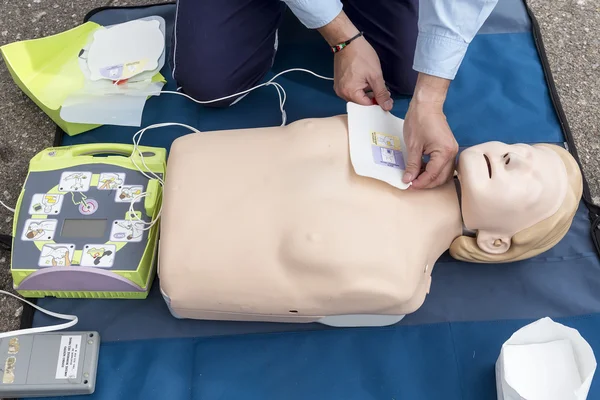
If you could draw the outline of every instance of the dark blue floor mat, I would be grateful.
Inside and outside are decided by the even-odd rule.
[[[582,204],[569,233],[556,247],[530,260],[506,265],[488,265],[459,263],[446,255],[435,265],[431,292],[423,306],[394,327],[370,329],[330,329],[316,324],[298,325],[175,320],[170,314],[155,285],[147,301],[40,299],[39,305],[54,311],[79,315],[77,330],[99,330],[103,337],[97,393],[87,399],[408,399],[483,400],[496,398],[493,369],[501,344],[517,329],[534,319],[548,315],[580,330],[596,351],[600,350],[600,310],[600,262],[591,239],[587,208]],[[446,115],[461,147],[492,140],[533,143],[544,142],[563,144],[566,140],[553,105],[531,29],[530,21],[521,0],[500,0],[499,5],[472,43],[446,101]],[[274,88],[261,88],[230,109],[205,109],[182,97],[164,94],[147,102],[142,127],[161,122],[183,122],[202,130],[210,130],[280,125],[278,98]],[[331,83],[302,73],[292,73],[277,80],[286,89],[288,122],[307,117],[323,117],[345,113],[345,103],[334,95]],[[289,68],[305,68],[332,77],[332,65],[326,44],[315,33],[300,29],[293,20],[281,30],[280,49],[271,75]],[[106,25],[154,14],[163,15],[171,28],[176,7],[170,4],[144,8],[106,9],[92,15],[92,20]],[[63,138],[63,145],[102,142],[130,143],[136,128],[106,126],[84,134]],[[174,139],[189,132],[182,128],[165,128],[146,132],[142,144],[169,148]],[[408,106],[408,99],[397,98],[393,113],[403,118]],[[166,90],[176,90],[167,66],[162,72],[169,80]],[[34,326],[53,322],[36,312]],[[594,382],[588,399],[600,398],[600,390]]]
[[[513,320],[498,322],[459,322],[414,326],[378,328],[343,329],[314,332],[297,332],[231,336],[212,338],[177,338],[110,342],[102,345],[96,393],[91,398],[100,400],[127,399],[251,400],[276,399],[300,400],[311,399],[357,399],[496,400],[494,366],[502,345],[516,330],[533,321]],[[589,316],[565,318],[556,321],[577,329],[597,353],[600,349],[600,314]],[[600,399],[600,385],[594,380],[587,399]],[[72,398],[84,400],[90,396]]]

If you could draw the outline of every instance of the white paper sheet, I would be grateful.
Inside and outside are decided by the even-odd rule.
[[[158,94],[163,86],[162,82],[149,83],[145,90],[139,90],[125,94],[109,94],[91,95],[83,92],[71,94],[66,100],[61,108],[60,115],[62,119],[68,122],[75,123],[108,125],[129,126],[140,127],[145,104],[148,96]]]
[[[160,22],[156,20],[135,20],[121,24],[105,29],[100,29],[95,32],[87,56],[87,61],[91,80],[107,79],[114,80],[123,80],[147,71],[154,71],[158,66],[158,61],[165,49],[165,38],[160,29]]]
[[[519,388],[519,393],[528,400],[560,400],[572,398],[582,383],[578,370],[570,340],[563,339],[546,343],[523,345],[507,345],[504,350],[505,379],[508,385],[514,388]]]
[[[92,73],[88,65],[90,50],[98,32],[117,28],[117,32],[123,25],[131,27],[132,23],[152,23],[153,29],[157,26],[161,36],[164,37],[165,31],[165,20],[159,16],[150,16],[129,22],[100,28],[91,35],[88,41],[78,56],[80,67],[85,79],[83,87],[79,90],[70,94],[63,102],[60,112],[61,118],[68,122],[75,123],[129,126],[141,126],[142,115],[148,96],[159,95],[164,84],[160,82],[151,82],[152,77],[164,66],[165,60],[164,46],[155,69],[142,72],[128,79],[126,83],[115,85],[113,81],[109,79],[91,80]]]
[[[497,395],[499,400],[586,400],[596,367],[596,360],[592,349],[578,331],[553,321],[549,318],[543,318],[522,328],[513,334],[503,345],[496,366],[496,373]]]
[[[90,78],[91,74],[88,64],[89,49],[94,41],[94,35],[91,34],[86,44],[79,54],[79,62],[80,68],[86,79],[87,90],[89,91],[94,89],[96,85],[113,84],[112,80],[101,79],[93,82]],[[166,60],[166,53],[164,49],[159,58],[157,67],[153,70],[145,71],[133,76],[128,79],[128,84],[135,82],[148,81],[162,69]],[[162,35],[165,36],[166,32],[166,23],[163,17],[154,15],[138,19],[138,21],[157,21]],[[101,29],[110,29],[120,24],[116,24],[98,28]]]
[[[411,184],[405,184],[402,180],[405,170],[406,148],[403,133],[403,120],[388,112],[383,111],[379,105],[365,106],[349,102],[347,106],[349,133],[349,146],[351,162],[355,171],[359,175],[380,180],[400,189],[407,189]]]

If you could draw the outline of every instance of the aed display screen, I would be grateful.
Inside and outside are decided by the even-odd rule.
[[[103,237],[106,230],[107,223],[107,219],[65,219],[63,225],[61,235],[63,237],[70,237],[75,238],[79,237],[84,238],[98,238]]]

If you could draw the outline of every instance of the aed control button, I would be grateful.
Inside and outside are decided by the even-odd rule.
[[[99,206],[97,202],[93,199],[87,199],[85,200],[80,203],[78,208],[79,212],[83,215],[90,215],[94,214],[97,210]]]

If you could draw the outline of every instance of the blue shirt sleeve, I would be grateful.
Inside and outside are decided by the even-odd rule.
[[[330,23],[342,10],[342,5],[341,0],[283,0],[288,6],[297,18],[309,29],[318,29]]]
[[[419,0],[419,6],[418,35],[413,67],[416,71],[448,79],[454,79],[470,43],[483,24],[495,7],[498,0]],[[333,20],[342,10],[341,0],[283,0],[301,22],[310,29],[320,28]]]
[[[447,79],[454,79],[467,50],[468,46],[496,5],[498,0],[419,0],[419,8],[418,35],[413,67],[416,71]]]

